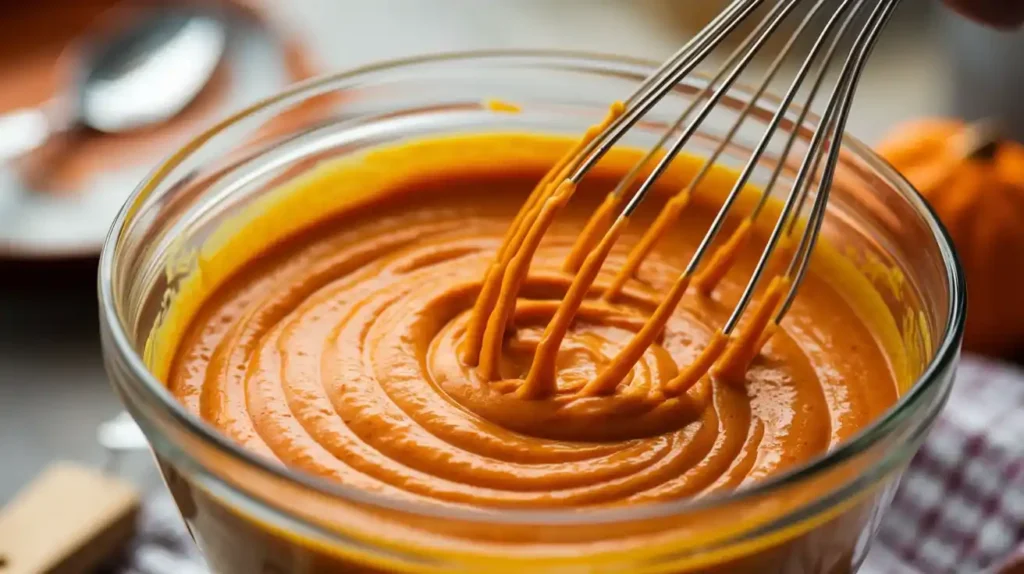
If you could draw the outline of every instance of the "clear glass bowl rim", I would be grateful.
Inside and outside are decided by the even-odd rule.
[[[490,510],[448,507],[393,498],[367,492],[265,461],[240,447],[192,413],[186,410],[148,369],[139,353],[134,349],[113,292],[116,247],[137,207],[154,191],[163,176],[219,132],[264,109],[291,100],[299,100],[337,89],[340,85],[364,75],[415,68],[423,65],[464,63],[474,65],[514,60],[520,64],[589,73],[618,72],[645,77],[661,63],[618,55],[576,51],[515,49],[447,52],[387,60],[306,80],[237,112],[204,131],[153,169],[131,194],[116,217],[104,243],[99,262],[98,287],[100,311],[120,359],[127,365],[136,388],[150,403],[158,406],[186,431],[220,453],[255,470],[352,503],[428,517],[491,523],[564,525],[609,523],[674,516],[767,495],[830,469],[867,451],[920,406],[933,386],[943,382],[941,374],[957,362],[964,326],[966,307],[965,278],[949,234],[920,193],[870,147],[846,133],[842,145],[905,197],[927,222],[944,262],[949,299],[943,335],[930,362],[908,391],[885,414],[838,447],[800,465],[752,485],[726,493],[697,498],[610,509],[580,510]],[[766,92],[764,99],[775,97]],[[703,82],[699,74],[690,74]]]

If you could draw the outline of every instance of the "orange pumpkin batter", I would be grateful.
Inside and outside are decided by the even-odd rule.
[[[761,250],[766,234],[758,225],[710,296],[691,288],[654,343],[611,392],[578,394],[644,325],[689,258],[735,176],[719,167],[698,187],[687,207],[615,299],[599,298],[640,236],[701,163],[696,158],[680,158],[628,224],[554,356],[554,393],[540,398],[517,392],[529,372],[541,334],[573,279],[562,267],[585,222],[640,152],[616,150],[584,181],[540,242],[505,331],[492,378],[466,362],[464,347],[472,306],[512,218],[546,170],[568,147],[569,139],[506,133],[431,140],[377,150],[368,157],[322,168],[281,192],[317,198],[294,212],[287,200],[270,203],[210,247],[183,304],[164,321],[148,352],[151,366],[184,405],[244,447],[284,464],[373,492],[452,505],[523,508],[629,504],[691,497],[739,487],[819,455],[863,428],[897,400],[899,377],[875,327],[850,293],[850,281],[840,286],[816,259],[788,316],[751,364],[743,381],[703,377],[685,392],[664,394],[660,389],[700,354],[730,312]],[[744,201],[720,239],[725,241],[742,217]],[[238,237],[280,236],[267,247]]]

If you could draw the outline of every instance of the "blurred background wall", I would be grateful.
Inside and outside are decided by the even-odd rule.
[[[563,48],[620,53],[660,60],[673,52],[688,36],[715,15],[725,2],[719,0],[377,0],[373,2],[322,0],[297,0],[271,5],[274,15],[291,26],[309,31],[311,46],[332,69],[349,67],[384,57],[398,57],[419,52],[488,47]],[[858,96],[850,131],[870,141],[876,139],[897,120],[944,111],[952,100],[950,73],[954,64],[947,51],[952,42],[937,0],[905,0],[873,57]]]

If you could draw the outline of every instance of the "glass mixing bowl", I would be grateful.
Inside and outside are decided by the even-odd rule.
[[[649,62],[591,55],[503,51],[426,57],[373,66],[304,83],[242,111],[206,131],[153,171],[132,195],[114,223],[101,257],[99,281],[104,357],[115,389],[150,441],[158,464],[191,532],[213,570],[220,573],[395,571],[408,572],[759,572],[849,572],[860,563],[898,480],[946,400],[958,361],[964,314],[963,278],[948,236],[917,193],[864,145],[847,137],[824,229],[826,240],[857,264],[878,290],[908,353],[898,366],[906,378],[900,401],[860,434],[819,458],[757,484],[724,495],[617,509],[531,511],[454,509],[390,499],[306,475],[247,453],[180,406],[147,368],[143,350],[165,303],[195,263],[195,255],[230,216],[321,160],[412,137],[458,133],[520,130],[577,135],[601,117],[610,101],[624,97],[653,68]],[[651,145],[666,123],[705,82],[695,77],[683,83],[627,136],[626,144]],[[688,148],[696,154],[710,151],[750,94],[739,89],[719,105]],[[771,115],[774,101],[764,100],[721,160],[739,166]],[[495,113],[490,98],[516,103],[521,113]],[[766,180],[777,151],[769,147],[765,168],[755,170],[754,183]],[[783,129],[798,129],[805,144],[810,127],[784,122]]]

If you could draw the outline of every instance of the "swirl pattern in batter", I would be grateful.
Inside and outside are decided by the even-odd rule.
[[[379,150],[360,168],[336,169],[303,184],[305,190],[331,194],[359,182],[361,198],[265,249],[256,249],[247,262],[203,296],[168,365],[168,387],[184,405],[244,447],[283,464],[373,492],[460,506],[536,508],[628,504],[691,497],[738,487],[814,457],[863,428],[897,400],[897,385],[888,361],[864,316],[813,265],[791,312],[751,366],[742,384],[706,377],[682,396],[665,396],[658,387],[699,354],[733,306],[764,243],[756,240],[746,247],[711,296],[688,293],[657,342],[610,395],[581,397],[576,393],[605,366],[642,325],[693,252],[716,209],[716,189],[702,190],[617,299],[608,304],[596,297],[665,200],[685,183],[685,169],[666,175],[626,230],[558,352],[555,395],[539,400],[517,396],[541,333],[573,279],[561,267],[583,223],[630,163],[610,158],[586,180],[543,241],[518,299],[495,381],[482,378],[460,359],[467,317],[507,226],[535,183],[569,142],[527,135],[488,135]],[[723,168],[704,185],[726,191],[731,175]],[[369,164],[405,171],[402,178],[376,178]]]

